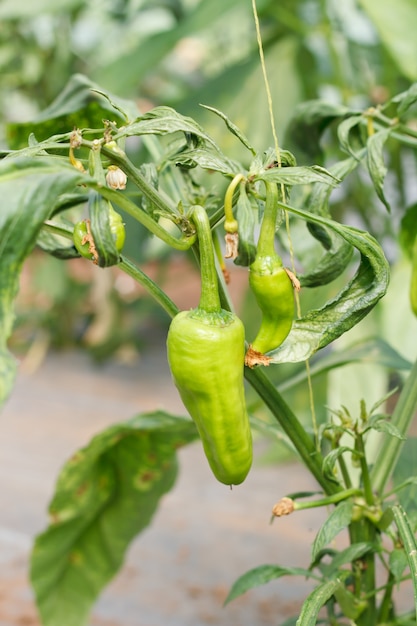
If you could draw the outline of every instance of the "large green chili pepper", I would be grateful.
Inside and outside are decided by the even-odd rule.
[[[191,217],[196,227],[200,254],[201,272],[201,295],[198,307],[189,311],[182,311],[172,320],[167,337],[168,360],[173,378],[185,406],[196,425],[202,441],[206,457],[216,478],[226,485],[236,485],[242,483],[249,472],[252,462],[252,440],[245,400],[243,372],[244,366],[244,326],[236,315],[221,308],[219,296],[210,228],[207,213],[201,206],[195,206],[192,211]]]
[[[249,283],[262,314],[262,321],[256,337],[250,345],[245,358],[245,363],[250,367],[257,365],[268,365],[270,360],[265,354],[281,345],[291,330],[294,316],[294,285],[298,288],[297,281],[291,273],[283,267],[282,261],[276,252],[274,246],[275,231],[276,225],[278,192],[276,184],[266,182],[266,199],[265,210],[260,232],[255,260],[250,266]]]

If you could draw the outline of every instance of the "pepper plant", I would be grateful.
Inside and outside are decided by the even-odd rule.
[[[73,77],[64,94],[34,124],[27,145],[1,153],[0,190],[3,201],[0,213],[0,402],[7,401],[18,366],[7,345],[13,326],[13,305],[22,268],[35,246],[67,262],[81,256],[105,270],[112,265],[137,280],[173,320],[168,335],[168,357],[174,379],[189,416],[174,416],[160,411],[135,416],[100,433],[64,465],[50,506],[50,526],[36,538],[31,558],[31,578],[41,619],[45,626],[81,626],[87,622],[90,609],[100,592],[120,568],[131,540],[149,524],[161,498],[176,482],[178,448],[200,437],[215,480],[238,489],[250,470],[252,459],[251,431],[284,436],[317,482],[319,493],[284,494],[273,508],[273,518],[318,506],[328,507],[328,519],[319,530],[304,569],[266,563],[242,575],[231,588],[227,602],[252,588],[282,576],[302,576],[313,580],[316,586],[290,624],[355,624],[363,626],[416,624],[416,606],[396,607],[393,598],[394,587],[411,578],[417,595],[414,491],[416,479],[405,468],[402,447],[417,406],[417,362],[410,364],[382,341],[371,341],[372,355],[392,369],[408,369],[390,416],[386,408],[391,389],[370,408],[360,401],[356,417],[343,407],[331,411],[326,422],[306,426],[286,402],[273,374],[286,363],[306,365],[286,382],[287,389],[306,377],[314,394],[314,376],[365,356],[362,350],[334,351],[332,343],[361,322],[386,294],[391,270],[381,244],[367,231],[331,217],[331,196],[354,171],[367,171],[379,198],[388,207],[384,186],[386,171],[383,150],[388,139],[415,151],[417,135],[409,121],[417,104],[416,83],[378,109],[359,111],[316,101],[295,112],[293,127],[336,128],[345,157],[326,168],[319,164],[297,165],[296,156],[275,144],[257,149],[224,113],[207,106],[207,115],[216,115],[241,148],[241,161],[229,158],[199,123],[169,107],[159,106],[142,115],[134,103],[122,100],[80,75]],[[123,252],[126,214],[137,220],[148,233],[178,253],[192,251],[201,270],[201,297],[198,309],[180,313],[174,301]],[[233,281],[233,263],[248,267],[248,284],[259,306],[258,330],[252,336],[237,317],[228,291],[227,272]],[[413,207],[403,216],[401,240],[413,263],[411,302],[414,312],[417,222]],[[318,290],[329,295],[319,306],[305,308],[303,293]],[[137,162],[132,138],[140,138],[147,150],[148,162]],[[337,535],[347,529],[350,544],[340,551],[330,546]],[[68,132],[48,136],[52,123],[59,120],[60,129],[68,121]],[[381,438],[379,454],[368,443],[377,432]],[[306,240],[314,251],[313,264],[305,253]],[[376,568],[382,571],[384,582],[376,588]],[[416,451],[414,440],[407,440],[409,455]],[[94,102],[94,120],[87,118]],[[104,121],[96,124],[98,110]]]

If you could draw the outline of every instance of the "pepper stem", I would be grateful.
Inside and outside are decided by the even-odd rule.
[[[218,287],[218,283],[210,224],[208,216],[204,208],[198,205],[192,207],[190,217],[195,226],[197,234],[199,250],[201,281],[201,294],[199,304],[199,308],[207,312],[216,312],[221,310],[221,306]]]
[[[258,258],[263,257],[270,257],[277,256],[274,245],[278,210],[278,189],[276,183],[266,182],[265,180],[266,196],[265,208],[260,231],[256,255]]]

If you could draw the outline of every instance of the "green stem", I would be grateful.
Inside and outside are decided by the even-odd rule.
[[[233,212],[233,195],[237,186],[244,180],[244,175],[240,173],[235,175],[228,187],[225,194],[224,205],[224,211],[225,217],[224,228],[227,233],[235,233],[238,229],[238,225],[237,221],[234,217]]]
[[[363,492],[359,489],[355,488],[351,488],[346,490],[335,493],[325,498],[322,498],[305,502],[295,501],[294,504],[294,510],[301,510],[321,507],[336,504],[347,499],[351,497],[358,496]]]
[[[219,312],[221,308],[218,285],[218,281],[215,262],[212,237],[208,215],[204,208],[198,205],[194,205],[191,210],[190,217],[196,227],[198,242],[200,263],[201,285],[201,294],[199,303],[199,307],[206,312]]]
[[[276,183],[265,182],[266,192],[266,199],[264,212],[258,241],[256,258],[268,257],[272,257],[277,256],[274,245],[278,210],[278,189]]]
[[[382,493],[391,476],[401,452],[403,441],[390,435],[385,434],[383,440],[371,472],[370,478],[374,491],[378,493]],[[417,410],[417,360],[416,360],[405,383],[391,417],[391,422],[400,432],[404,436],[407,434],[412,421]]]
[[[133,278],[147,290],[147,291],[169,315],[172,318],[180,311],[175,304],[160,287],[141,270],[128,259],[122,255],[117,267]]]
[[[377,626],[377,617],[375,593],[375,553],[371,551],[359,560],[360,565],[357,574],[355,585],[355,595],[358,600],[367,599],[367,608],[357,617],[355,622],[356,626]],[[359,521],[351,523],[349,527],[350,541],[351,545],[364,542],[372,544],[376,542],[376,530],[373,524],[368,520],[363,518]]]
[[[119,166],[125,173],[136,185],[140,190],[161,213],[176,214],[175,208],[168,198],[163,198],[159,192],[152,187],[138,169],[133,164],[122,150],[116,151],[108,147],[104,144],[101,149],[102,154],[106,156],[112,163]],[[93,142],[82,139],[82,145],[91,149],[93,148]]]
[[[272,383],[260,368],[253,369],[245,367],[245,378],[260,396],[291,440],[294,446],[297,450],[305,465],[316,479],[323,489],[329,495],[341,491],[342,487],[334,482],[329,480],[323,475],[322,468],[323,459],[320,453],[316,449],[313,439],[307,433],[302,425],[286,403]]]
[[[384,590],[384,594],[378,612],[378,623],[386,623],[390,620],[393,606],[392,597],[393,592],[395,583],[395,579],[392,573],[389,572],[388,580]]]
[[[370,506],[374,506],[374,496],[371,482],[370,477],[369,470],[366,458],[365,449],[363,438],[361,433],[355,434],[356,448],[359,454],[359,458],[361,466],[361,474],[364,492],[366,503]]]
[[[124,194],[107,187],[88,182],[89,186],[95,188],[103,197],[116,204],[123,210],[133,217],[155,235],[170,246],[178,250],[188,250],[195,241],[195,234],[190,233],[184,234],[181,238],[177,238],[166,230],[147,213],[133,202]]]

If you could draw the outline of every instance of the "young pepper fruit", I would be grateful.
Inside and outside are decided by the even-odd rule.
[[[89,259],[98,264],[99,256],[95,244],[94,239],[89,220],[83,220],[75,224],[73,235],[74,246],[82,257]],[[121,252],[125,242],[125,227],[121,215],[117,213],[109,202],[101,200],[100,202],[103,210],[107,211],[110,234],[117,252]]]
[[[199,205],[193,208],[191,217],[196,227],[200,252],[201,274],[201,297],[197,308],[177,314],[171,322],[167,339],[168,360],[173,378],[185,406],[196,425],[202,441],[205,454],[214,475],[221,482],[227,485],[236,485],[244,482],[252,463],[252,439],[245,399],[243,374],[244,366],[244,326],[236,315],[221,308],[219,296],[210,228],[206,211]]]
[[[249,284],[262,314],[262,321],[256,337],[249,347],[245,357],[245,364],[250,367],[258,365],[269,365],[270,359],[266,353],[280,346],[288,335],[292,327],[295,312],[294,289],[300,289],[299,282],[291,271],[283,267],[282,261],[274,249],[274,243],[277,213],[277,204],[278,196],[276,184],[266,183],[266,199],[265,210],[259,238],[257,250],[254,262],[250,265]]]

